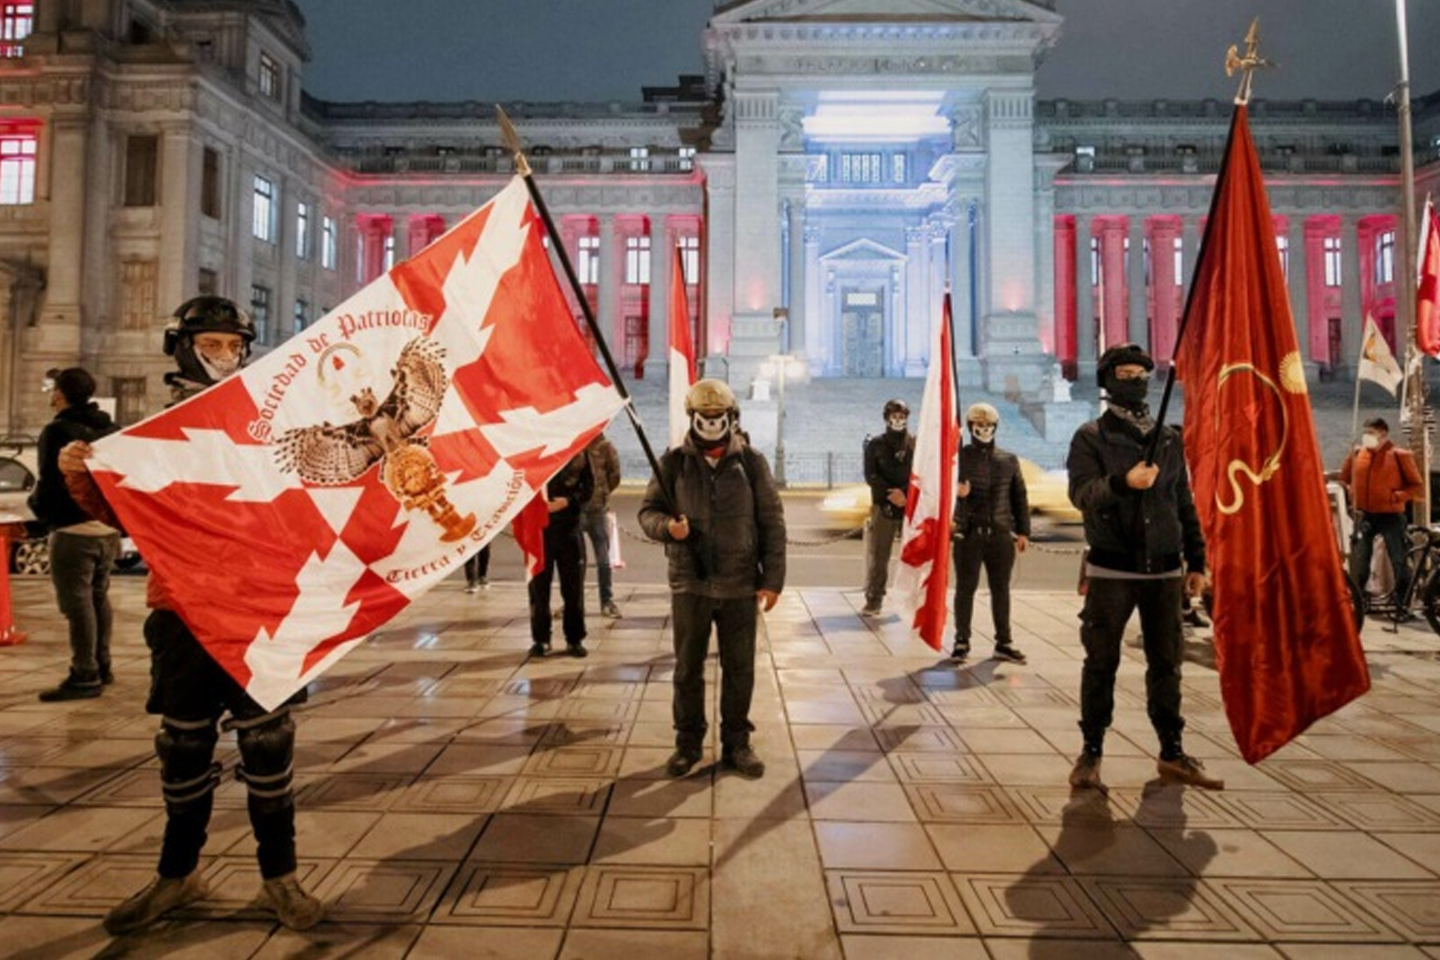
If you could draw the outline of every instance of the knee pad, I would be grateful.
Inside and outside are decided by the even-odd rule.
[[[161,762],[162,787],[167,807],[173,811],[183,810],[207,802],[218,784],[222,766],[213,759],[218,734],[213,720],[181,721],[165,716],[155,739],[156,753]]]
[[[251,802],[266,806],[284,806],[290,802],[293,773],[293,753],[295,726],[287,708],[246,720],[228,720],[225,729],[235,729],[241,760],[236,776],[246,784]]]

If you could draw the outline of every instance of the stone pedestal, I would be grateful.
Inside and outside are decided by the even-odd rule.
[[[781,352],[780,327],[771,312],[734,313],[728,354],[729,360],[729,384],[739,394],[749,392],[752,382],[758,375],[759,366],[769,357]]]
[[[1095,405],[1081,401],[1057,401],[1047,400],[1025,401],[1020,404],[1020,412],[1035,428],[1046,442],[1068,444],[1076,431],[1081,425],[1097,416]]]
[[[996,313],[987,317],[983,361],[985,389],[989,392],[1003,395],[1011,399],[1034,395],[1040,390],[1052,361],[1046,356],[1035,332],[1037,328],[1037,318],[1031,313]]]

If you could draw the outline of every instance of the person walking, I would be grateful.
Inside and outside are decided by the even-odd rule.
[[[701,759],[707,730],[704,673],[711,632],[715,631],[721,671],[720,721],[721,765],[753,779],[764,775],[765,765],[751,745],[750,707],[753,695],[758,611],[772,610],[784,585],[786,555],[784,510],[768,462],[736,432],[740,410],[733,391],[722,381],[704,378],[692,385],[684,404],[691,426],[681,446],[668,449],[659,460],[659,475],[650,479],[639,513],[639,524],[649,537],[665,544],[672,601],[672,625],[676,660],[672,709],[677,745],[665,768],[672,777],[686,776]]]
[[[1010,619],[1010,581],[1017,554],[1027,550],[1031,528],[1027,492],[1018,457],[998,447],[995,440],[1000,418],[995,407],[987,403],[975,403],[966,412],[966,424],[972,440],[960,452],[960,479],[957,483],[953,554],[956,572],[954,607],[955,641],[951,658],[963,662],[970,654],[973,607],[982,565],[986,573],[995,632],[993,659],[1023,665],[1027,657],[1014,645]]]
[[[865,525],[865,603],[861,611],[862,617],[880,616],[887,585],[890,558],[895,540],[903,523],[916,439],[907,431],[909,407],[903,400],[892,399],[885,404],[883,410],[885,429],[883,433],[868,440],[864,446],[864,477],[871,490],[872,506]]]
[[[594,483],[594,490],[581,515],[580,528],[588,539],[595,558],[601,614],[608,619],[619,619],[622,615],[613,597],[613,572],[610,562],[609,497],[619,486],[621,479],[620,463],[617,448],[602,432],[588,444],[584,452],[588,460]]]
[[[1394,595],[1397,605],[1408,593],[1410,571],[1407,563],[1406,506],[1423,494],[1423,480],[1412,454],[1390,441],[1387,420],[1377,417],[1366,421],[1359,449],[1349,453],[1342,467],[1340,478],[1359,517],[1354,529],[1351,556],[1351,576],[1363,592],[1370,576],[1374,537],[1381,536],[1394,573]]]
[[[592,496],[594,481],[586,454],[582,449],[547,483],[545,493],[549,511],[548,523],[544,532],[544,566],[530,581],[528,587],[532,641],[530,655],[543,658],[550,649],[552,628],[551,605],[551,585],[558,572],[562,602],[562,631],[570,657],[584,658],[588,653],[582,642],[587,634],[584,615],[583,576],[583,543],[580,530],[580,518],[585,505]]]
[[[1183,639],[1180,598],[1183,590],[1198,595],[1205,585],[1205,546],[1188,479],[1179,431],[1154,423],[1146,398],[1154,362],[1139,345],[1129,343],[1107,348],[1097,363],[1097,380],[1107,396],[1105,413],[1080,427],[1073,436],[1067,460],[1070,500],[1082,512],[1088,552],[1083,569],[1086,587],[1080,634],[1085,653],[1080,689],[1082,748],[1069,777],[1073,789],[1104,789],[1101,773],[1104,738],[1113,718],[1114,688],[1125,625],[1138,607],[1146,666],[1147,710],[1160,744],[1157,772],[1165,779],[1211,789],[1223,789],[1223,781],[1207,775],[1201,762],[1185,754],[1182,741],[1181,674]],[[1155,430],[1160,430],[1153,463],[1145,460]]]
[[[27,505],[49,532],[49,554],[52,580],[59,608],[68,622],[71,659],[68,676],[57,686],[39,693],[40,701],[51,702],[99,697],[105,684],[112,683],[111,642],[113,615],[108,595],[111,571],[120,548],[119,530],[86,514],[71,497],[59,468],[60,451],[74,440],[93,441],[118,429],[109,415],[91,399],[97,389],[93,376],[83,368],[73,367],[54,372],[50,397],[55,416],[38,437],[38,479]]]
[[[264,709],[210,656],[177,612],[163,582],[152,572],[147,582],[147,603],[151,610],[143,629],[151,655],[151,687],[145,710],[162,718],[155,740],[166,813],[157,874],[146,887],[108,912],[103,927],[114,936],[142,930],[172,911],[206,897],[209,889],[198,867],[223,766],[213,758],[221,727],[235,732],[240,760],[236,776],[246,784],[248,810],[262,882],[258,902],[289,929],[307,930],[322,920],[324,905],[301,886],[297,872],[293,778],[295,724],[288,707],[304,697],[304,690],[272,712]],[[165,376],[176,401],[197,394],[241,370],[256,333],[251,319],[226,298],[202,295],[179,306],[165,334],[165,352],[174,358],[179,369]],[[113,514],[85,464],[92,451],[87,441],[74,441],[62,449],[58,463],[68,488],[82,510],[114,526]],[[196,521],[222,525],[224,517],[206,517]]]

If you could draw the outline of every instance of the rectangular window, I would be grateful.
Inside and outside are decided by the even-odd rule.
[[[1142,252],[1143,282],[1147,289],[1152,285],[1151,243],[1149,237],[1142,238]]]
[[[1284,235],[1277,235],[1276,241],[1282,274],[1288,285],[1289,275],[1289,252],[1288,237]]]
[[[387,272],[393,268],[395,264],[396,250],[396,239],[393,233],[385,235],[383,250],[384,252],[383,269]]]
[[[679,169],[683,171],[688,171],[693,169],[696,152],[696,147],[680,147],[678,151],[679,163]]]
[[[1396,235],[1394,231],[1384,231],[1377,237],[1375,257],[1375,283],[1379,285],[1392,283],[1394,279],[1394,259]]]
[[[630,147],[629,152],[630,161],[629,166],[631,171],[640,172],[645,172],[650,170],[649,150],[648,147]]]
[[[276,197],[275,186],[271,181],[257,174],[254,178],[253,192],[254,196],[252,229],[253,237],[268,242],[275,243],[275,201]]]
[[[645,285],[650,283],[651,267],[651,240],[649,236],[631,236],[626,239],[625,284]]]
[[[250,302],[252,319],[255,327],[257,341],[261,343],[271,343],[269,325],[270,318],[271,292],[269,288],[258,285],[252,285]]]
[[[599,256],[600,242],[598,236],[583,236],[578,239],[578,261],[577,268],[579,282],[583,285],[597,285],[600,271]]]
[[[221,216],[221,185],[219,152],[206,146],[203,151],[201,191],[201,212],[204,216],[218,220]]]
[[[30,35],[33,30],[34,12],[34,2],[0,2],[0,58],[16,58],[23,55],[24,49],[22,41]]]
[[[700,276],[700,238],[696,236],[687,236],[679,238],[684,283],[691,285],[698,284]]]
[[[310,208],[308,204],[302,201],[297,203],[295,247],[295,256],[302,260],[308,259],[310,255]]]
[[[150,207],[156,205],[156,188],[158,164],[159,138],[153,135],[131,135],[126,138],[125,172],[123,205],[129,207]]]
[[[877,184],[881,182],[882,156],[878,153],[866,153],[862,154],[848,153],[841,156],[841,181],[847,183],[866,183]]]
[[[1342,274],[1341,237],[1335,236],[1323,238],[1324,275],[1325,275],[1325,287],[1337,288],[1341,286]]]
[[[1175,237],[1173,241],[1173,269],[1176,287],[1184,286],[1184,245],[1183,238],[1179,237]]]
[[[218,279],[216,271],[204,267],[198,269],[197,282],[197,294],[202,295],[216,295],[218,291]]]
[[[310,322],[309,317],[310,312],[308,303],[306,301],[297,299],[294,306],[293,325],[292,334],[298,334],[306,328]]]
[[[892,180],[895,183],[905,183],[907,179],[907,156],[902,153],[898,153],[891,156]]]
[[[158,265],[157,260],[126,260],[121,263],[120,276],[120,329],[135,331],[149,331],[157,317]]]
[[[337,240],[337,223],[332,217],[322,217],[322,226],[321,267],[331,270],[336,269],[338,249]]]
[[[1092,288],[1097,288],[1100,286],[1102,274],[1101,268],[1100,245],[1100,241],[1098,237],[1092,237],[1090,241],[1090,248],[1091,282]]]
[[[145,416],[146,382],[145,377],[112,377],[112,392],[116,400],[116,422],[123,427],[139,422]]]
[[[0,205],[28,204],[33,202],[36,173],[36,152],[37,136],[31,132],[30,133],[0,134]]]
[[[259,71],[258,75],[259,89],[261,94],[273,100],[280,100],[281,96],[280,67],[279,63],[267,54],[262,52],[259,59]]]

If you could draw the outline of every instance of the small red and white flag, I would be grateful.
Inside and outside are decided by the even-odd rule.
[[[1433,201],[1428,197],[1422,219],[1418,251],[1416,315],[1416,329],[1417,345],[1421,352],[1440,359],[1440,223]]]
[[[495,536],[620,409],[622,399],[589,352],[564,299],[541,239],[544,229],[519,179],[416,256],[389,271],[295,337],[219,385],[96,444],[91,471],[183,619],[216,661],[262,706],[273,709],[459,566]]]
[[[913,633],[937,651],[942,648],[947,612],[951,536],[959,447],[956,386],[953,376],[950,297],[946,293],[942,318],[935,335],[917,429],[912,471],[901,538],[900,561],[891,584]]]
[[[676,246],[673,251],[672,275],[669,312],[669,446],[676,449],[682,444],[690,426],[685,411],[685,397],[697,378],[695,350],[692,342],[684,271],[680,248]]]

